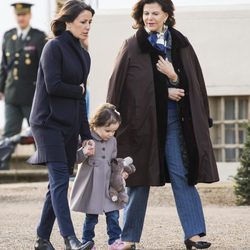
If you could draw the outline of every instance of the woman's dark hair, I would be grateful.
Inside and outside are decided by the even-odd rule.
[[[111,125],[112,124],[121,123],[121,117],[119,112],[117,111],[115,106],[109,103],[105,103],[98,107],[94,115],[90,120],[90,127],[92,130],[97,127],[107,127]]]
[[[82,1],[78,0],[69,0],[63,5],[55,19],[51,22],[51,29],[54,35],[57,36],[58,36],[63,33],[66,29],[66,22],[72,22],[77,18],[80,13],[86,10],[89,11],[94,15],[95,13],[94,9],[92,9],[90,5],[88,5]]]
[[[143,9],[145,4],[158,3],[161,7],[163,12],[167,13],[168,14],[168,18],[165,24],[169,27],[171,27],[175,25],[174,10],[175,10],[173,2],[170,0],[140,0],[134,5],[131,16],[134,18],[135,22],[135,23],[133,26],[133,28],[137,29],[143,27],[144,27],[143,16]]]

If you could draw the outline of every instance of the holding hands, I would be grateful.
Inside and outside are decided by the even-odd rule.
[[[94,140],[85,140],[82,145],[82,147],[84,155],[89,156],[91,156],[95,154],[95,144]]]

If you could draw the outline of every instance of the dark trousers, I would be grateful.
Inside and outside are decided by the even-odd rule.
[[[31,110],[31,106],[23,105],[16,105],[5,103],[5,122],[2,136],[3,138],[7,138],[15,135],[19,133],[20,133],[22,126],[23,120],[25,117],[28,122]],[[11,154],[9,157],[0,164],[0,169],[8,169],[10,168],[10,164]]]
[[[116,210],[115,211],[107,212],[105,213],[106,217],[107,231],[107,233],[109,237],[108,244],[110,245],[115,242],[115,240],[119,239],[121,234],[121,229],[119,225],[119,212],[120,211]],[[85,221],[83,227],[83,242],[92,241],[95,236],[95,231],[94,233],[95,226],[98,222],[98,215],[96,214],[86,214]]]
[[[42,238],[49,239],[51,234],[55,219],[56,218],[59,226],[60,232],[63,237],[76,235],[75,234],[70,214],[67,195],[68,191],[69,179],[69,172],[68,167],[65,163],[59,162],[51,162],[47,163],[49,178],[49,183],[48,190],[43,208],[40,222],[37,229],[37,235]]]
[[[5,103],[5,120],[4,131],[2,136],[5,137],[10,137],[19,133],[20,133],[22,126],[23,118],[24,120],[25,117],[28,122],[31,110],[31,106],[25,105],[16,105]]]

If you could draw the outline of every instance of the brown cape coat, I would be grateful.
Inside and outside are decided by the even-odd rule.
[[[107,101],[115,105],[121,114],[122,119],[122,123],[117,132],[118,157],[122,157],[131,156],[137,169],[135,173],[128,178],[127,183],[128,186],[155,186],[164,185],[169,179],[164,154],[165,140],[167,128],[167,102],[168,98],[167,77],[158,71],[155,65],[158,59],[160,52],[153,48],[147,39],[148,33],[143,29],[139,29],[135,35],[125,41],[120,50],[109,84]],[[199,182],[211,183],[219,180],[218,173],[211,142],[209,134],[209,122],[210,124],[208,101],[205,85],[201,69],[196,55],[189,41],[177,30],[170,28],[173,44],[171,53],[174,67],[179,76],[181,84],[180,87],[185,89],[186,95],[178,105],[184,140],[187,146],[188,160],[188,181],[190,185],[194,185]]]

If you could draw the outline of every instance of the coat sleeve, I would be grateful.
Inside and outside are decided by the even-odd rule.
[[[81,99],[82,95],[82,88],[81,86],[69,84],[62,81],[61,76],[61,68],[62,58],[61,51],[59,47],[56,43],[56,41],[51,41],[51,42],[47,44],[44,48],[41,59],[41,63],[43,70],[46,88],[47,91],[49,95],[60,97],[76,99]]]
[[[0,66],[0,92],[4,93],[5,86],[5,82],[7,77],[7,61],[5,47],[5,37],[3,38],[2,49],[2,58]]]
[[[107,96],[107,102],[108,102],[116,106],[117,110],[119,110],[120,101],[123,88],[124,85],[126,81],[127,74],[130,58],[129,60],[128,49],[128,43],[129,42],[125,41],[122,46],[118,54],[113,71],[113,72],[109,81],[109,84]]]
[[[87,102],[86,98],[87,92],[87,79],[88,78],[84,79],[84,83],[85,91],[83,96],[82,97],[81,101],[82,103],[80,113],[81,120],[80,131],[79,133],[81,138],[81,141],[92,139],[92,138],[89,125],[88,118]],[[89,63],[88,74],[91,64],[91,60],[88,52],[86,52],[83,48],[84,53],[86,54],[85,58],[86,58],[88,65]]]
[[[201,92],[204,105],[207,115],[208,119],[209,127],[212,127],[213,125],[213,121],[211,117],[210,116],[209,106],[207,93],[206,89],[205,82],[202,71],[198,58],[192,46],[190,44],[192,55],[193,53],[193,57],[196,71],[198,80],[200,85]]]
[[[87,115],[86,98],[85,99],[86,95],[87,94],[85,94],[82,99],[82,103],[80,111],[81,123],[80,127],[80,131],[81,141],[92,139],[91,133],[90,131],[88,119]],[[86,91],[84,92],[86,93]]]

